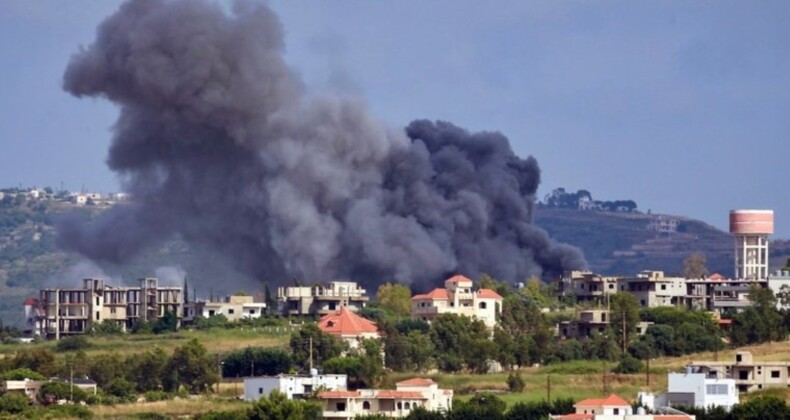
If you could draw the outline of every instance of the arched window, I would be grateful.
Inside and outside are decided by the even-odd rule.
[[[370,410],[370,402],[368,401],[364,401],[363,404],[363,410]]]
[[[479,304],[479,308],[482,309],[486,309],[487,307],[487,306],[486,302],[480,302]]]
[[[410,410],[411,407],[409,402],[406,402],[405,404],[405,408],[406,410]]]
[[[400,410],[404,407],[402,407],[402,402],[398,402],[397,405],[397,409]]]

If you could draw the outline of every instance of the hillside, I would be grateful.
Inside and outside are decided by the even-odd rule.
[[[682,273],[683,261],[690,253],[701,252],[706,254],[710,273],[718,272],[724,275],[732,275],[733,269],[732,239],[729,234],[698,220],[677,216],[662,216],[679,221],[675,233],[659,233],[648,228],[651,223],[658,220],[661,215],[541,208],[536,211],[535,223],[546,230],[555,240],[577,246],[583,250],[592,271],[609,275],[632,275],[644,269],[662,270],[668,273]]]
[[[78,206],[65,200],[47,199],[43,200],[3,200],[0,206],[0,320],[18,325],[22,322],[21,304],[25,297],[36,296],[39,288],[78,284],[80,277],[104,274],[113,277],[113,283],[129,283],[144,275],[158,275],[166,282],[181,282],[186,272],[189,276],[190,285],[197,288],[197,294],[206,297],[212,293],[229,293],[242,288],[254,293],[263,283],[246,279],[222,261],[211,255],[176,239],[150,250],[122,267],[104,265],[97,267],[75,255],[58,249],[55,243],[54,221],[62,212],[77,211],[91,218],[107,207],[100,206]],[[676,232],[666,234],[647,229],[651,222],[657,220],[660,215],[540,208],[536,212],[536,224],[547,230],[555,240],[577,246],[583,250],[592,270],[603,274],[630,275],[645,269],[663,270],[669,273],[681,273],[683,259],[695,251],[707,254],[709,271],[732,275],[732,240],[728,234],[698,220],[675,216],[664,216],[678,220]],[[790,253],[790,241],[774,241],[772,251],[774,266],[781,266]]]

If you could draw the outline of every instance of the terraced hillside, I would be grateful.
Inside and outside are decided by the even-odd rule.
[[[733,269],[732,239],[729,234],[698,220],[675,216],[663,216],[678,220],[677,232],[671,233],[659,233],[648,228],[652,221],[657,221],[660,215],[569,210],[541,208],[537,210],[535,223],[549,232],[554,239],[577,246],[583,250],[592,270],[603,274],[618,275],[632,275],[644,269],[662,270],[668,273],[682,273],[684,259],[692,253],[701,252],[707,255],[709,272],[718,272],[724,275],[732,275]]]

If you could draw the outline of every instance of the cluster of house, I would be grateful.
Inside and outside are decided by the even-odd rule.
[[[62,192],[56,195],[50,188],[42,188],[35,187],[24,189],[7,189],[0,192],[0,201],[6,198],[15,199],[21,197],[26,200],[40,201],[45,200],[55,200],[68,201],[81,206],[88,205],[111,205],[120,202],[130,201],[131,194],[122,192],[116,193],[103,194],[96,192],[74,192],[70,193]]]
[[[42,386],[49,382],[59,382],[69,384],[74,387],[82,390],[89,394],[97,394],[97,383],[89,378],[59,378],[55,377],[45,380],[37,380],[26,378],[15,380],[6,380],[0,381],[0,394],[15,393],[24,394],[31,401],[35,401],[38,394]]]

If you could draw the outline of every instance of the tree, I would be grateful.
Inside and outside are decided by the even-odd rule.
[[[482,321],[455,314],[442,314],[435,319],[431,326],[431,339],[436,349],[436,356],[439,369],[449,372],[459,371],[466,367],[473,370],[482,371],[488,359],[494,358],[493,344],[488,339],[490,334]]]
[[[162,390],[166,382],[177,388],[176,378],[168,377],[172,374],[167,370],[170,359],[163,349],[157,347],[152,351],[137,355],[130,356],[126,361],[126,373],[125,377],[135,384],[139,392],[143,392],[155,390]]]
[[[124,377],[124,367],[125,363],[118,363],[122,360],[121,356],[113,352],[111,353],[103,353],[93,356],[88,371],[88,376],[94,380],[99,388],[104,388],[115,378]],[[146,375],[152,372],[146,371]]]
[[[208,353],[205,347],[199,343],[196,339],[193,339],[183,346],[176,348],[170,361],[167,368],[168,375],[168,379],[164,385],[168,390],[173,390],[177,389],[179,385],[183,385],[191,393],[199,393],[207,391],[218,379],[218,370],[214,359]]]
[[[479,420],[500,419],[504,418],[504,413],[507,403],[503,400],[494,394],[489,392],[483,392],[475,395],[466,402],[456,402],[451,412],[449,412],[447,418],[453,420]]]
[[[705,254],[701,253],[693,253],[684,259],[683,265],[684,267],[684,277],[688,279],[695,279],[706,278],[708,271],[706,264],[707,263]]]
[[[32,349],[19,350],[13,360],[13,366],[16,368],[24,367],[40,373],[46,377],[56,375],[57,367],[55,363],[55,356],[53,352],[44,348],[37,347]]]
[[[783,317],[776,307],[776,299],[771,289],[752,286],[748,295],[752,305],[740,313],[734,315],[731,330],[731,340],[734,345],[739,346],[750,344],[783,340],[788,333],[783,323]]]
[[[12,415],[15,418],[28,418],[30,417],[22,415],[29,410],[30,402],[28,398],[24,393],[8,392],[0,397],[0,413]]]
[[[59,352],[74,351],[88,348],[91,344],[90,343],[85,336],[79,335],[74,336],[66,337],[59,340],[56,346],[56,350]]]
[[[509,391],[515,393],[522,392],[527,384],[524,379],[518,371],[511,371],[508,376],[507,381]]]
[[[276,348],[257,348],[249,347],[245,349],[234,351],[228,354],[223,358],[222,371],[224,377],[257,376],[266,375],[271,376],[289,372],[293,366],[293,361],[290,354],[282,349]]]
[[[82,389],[65,382],[47,382],[40,387],[37,397],[39,402],[45,405],[48,405],[56,402],[59,400],[66,400],[74,402],[84,401],[87,395]]]
[[[135,398],[135,385],[128,381],[123,378],[119,377],[114,379],[107,385],[106,390],[107,394],[117,397],[122,401],[133,401]]]
[[[7,371],[2,374],[2,380],[22,380],[26,379],[35,380],[43,380],[46,378],[39,373],[27,368],[19,368]]]
[[[178,319],[176,313],[168,310],[164,312],[163,316],[154,323],[152,327],[152,332],[155,334],[159,334],[169,332],[176,332],[178,329]]]
[[[636,358],[627,353],[622,355],[619,363],[614,369],[614,373],[625,374],[630,374],[637,373],[643,370],[642,362]]]
[[[390,310],[396,315],[404,317],[408,317],[410,315],[411,307],[411,291],[409,287],[405,285],[396,283],[386,283],[379,286],[377,292],[377,302],[380,307]]]
[[[611,320],[610,324],[618,344],[623,350],[627,349],[628,340],[635,338],[636,328],[639,321],[639,304],[635,296],[630,293],[619,293],[611,296],[609,305],[610,307]]]
[[[310,367],[311,344],[312,342],[312,358],[313,366],[321,366],[324,361],[341,355],[347,348],[347,344],[343,341],[329,334],[325,333],[315,324],[304,324],[300,330],[293,333],[290,340],[290,347],[294,362],[301,370],[306,370]]]
[[[251,420],[289,420],[293,419],[316,420],[321,418],[321,408],[316,402],[304,400],[289,400],[284,393],[274,390],[268,397],[264,397],[258,400],[250,409],[248,413],[247,418]]]

